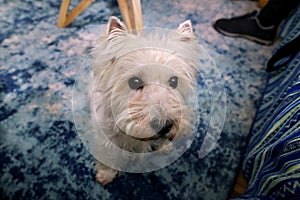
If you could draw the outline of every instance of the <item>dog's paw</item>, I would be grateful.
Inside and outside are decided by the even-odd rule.
[[[117,176],[118,172],[118,171],[110,169],[106,170],[102,169],[97,169],[96,177],[97,183],[98,181],[101,185],[105,185],[113,181],[113,179]]]

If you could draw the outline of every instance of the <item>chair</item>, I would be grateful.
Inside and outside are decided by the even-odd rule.
[[[143,28],[142,17],[142,12],[140,0],[118,0],[118,4],[125,24],[130,31],[137,29],[141,29]],[[95,0],[81,0],[75,8],[74,8],[69,12],[68,12],[71,0],[62,0],[57,25],[57,27],[62,28],[66,27],[81,13]]]

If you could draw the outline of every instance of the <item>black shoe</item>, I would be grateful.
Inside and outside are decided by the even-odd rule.
[[[257,17],[258,13],[259,12],[255,11],[254,12],[244,15],[236,17],[229,19],[220,19],[216,21],[213,25],[214,28],[220,33],[227,36],[234,37],[239,37],[247,39],[264,45],[270,45],[274,42],[276,35],[277,30],[277,26],[275,26],[265,27],[261,25]]]

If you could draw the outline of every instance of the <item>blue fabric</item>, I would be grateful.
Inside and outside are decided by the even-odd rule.
[[[261,107],[258,112],[251,134],[243,165],[243,171],[248,183],[248,188],[244,195],[239,198],[244,199],[252,199],[252,197],[259,197],[259,199],[288,199],[297,195],[300,197],[300,119],[300,52],[297,57],[287,68],[272,76],[266,90]]]
[[[283,46],[287,43],[300,35],[300,5],[299,5],[292,14],[292,16],[286,20],[280,32],[280,37],[284,38],[282,40],[276,49],[277,50]]]
[[[243,165],[243,171],[248,183],[248,187],[245,193],[236,199],[300,199],[300,50],[299,52],[283,67],[271,73],[262,100],[261,104],[256,116],[250,135],[250,140],[246,150]],[[300,26],[299,22],[300,16],[300,8],[287,23],[291,26],[285,26],[285,37],[280,44],[278,49],[282,47],[287,43],[291,41],[300,34]]]

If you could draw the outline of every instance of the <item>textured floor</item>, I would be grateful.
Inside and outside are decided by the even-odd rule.
[[[248,133],[265,84],[266,76],[264,65],[274,47],[266,47],[241,39],[226,38],[214,31],[210,24],[216,19],[244,13],[256,9],[256,3],[251,1],[195,0],[172,1],[154,0],[142,0],[144,27],[155,27],[176,28],[178,24],[187,19],[191,19],[200,44],[208,50],[222,73],[227,97],[227,115],[223,131],[214,150],[204,158],[199,158],[199,141],[194,141],[190,149],[178,160],[164,169],[144,174],[135,174],[125,173],[111,184],[104,187],[95,182],[94,161],[92,155],[85,148],[76,132],[73,120],[71,100],[76,74],[80,66],[84,65],[89,51],[110,15],[121,17],[117,4],[113,1],[96,1],[75,20],[68,28],[59,29],[55,26],[61,1],[52,0],[42,1],[29,0],[23,1],[12,1],[0,0],[0,146],[0,199],[206,199],[222,200],[227,198],[232,187],[242,152],[246,143]],[[73,0],[72,7],[78,2]]]

